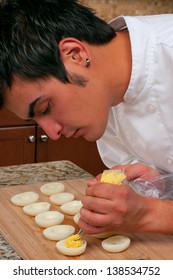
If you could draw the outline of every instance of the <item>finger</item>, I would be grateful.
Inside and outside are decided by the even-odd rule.
[[[159,172],[154,169],[142,163],[135,163],[130,165],[126,168],[125,173],[127,175],[127,179],[130,180],[134,179],[139,178],[146,180],[148,180],[156,176],[158,176]]]
[[[129,165],[118,165],[113,167],[109,170],[118,170],[125,171],[126,169]]]
[[[91,211],[102,214],[105,214],[113,211],[113,202],[109,200],[102,198],[93,197],[89,196],[84,196],[82,199],[82,203],[84,207],[85,208]]]
[[[108,228],[99,226],[95,226],[88,224],[85,220],[84,221],[81,217],[78,223],[79,227],[85,231],[86,233],[91,234],[95,234],[105,232],[108,230],[106,229]]]
[[[96,213],[89,210],[83,207],[82,207],[80,211],[81,218],[88,224],[92,226],[105,226],[110,224],[110,219],[108,215],[104,214]]]
[[[91,179],[87,181],[87,185],[90,186],[91,186],[99,182],[101,178],[102,173],[101,175],[101,173],[99,174],[94,178]]]
[[[101,173],[97,175],[96,178],[98,182],[101,180],[102,173]]]
[[[91,179],[87,181],[87,185],[88,187],[96,184],[97,182],[98,184],[98,180],[96,178],[92,178],[94,179]]]
[[[86,193],[87,196],[99,197],[100,198],[108,199],[112,200],[112,196],[113,198],[116,194],[117,190],[120,186],[114,185],[115,184],[105,183],[98,183],[94,185],[87,188]]]

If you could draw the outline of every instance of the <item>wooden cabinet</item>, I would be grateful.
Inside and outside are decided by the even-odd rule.
[[[69,160],[76,164],[85,170],[94,175],[96,175],[101,172],[105,167],[101,160],[97,150],[96,143],[94,142],[89,142],[82,138],[76,139],[66,139],[65,137],[61,137],[59,141],[53,141],[49,139],[43,130],[33,121],[24,121],[20,119],[12,113],[5,109],[0,112],[0,149],[1,153],[0,160],[0,166],[4,166],[20,164],[40,162],[54,161],[59,160]]]
[[[28,139],[29,135],[34,135],[35,133],[35,126],[25,126],[21,127],[15,127],[1,128],[0,131],[0,165],[3,166],[18,164],[29,163],[35,162],[35,143],[31,143]]]

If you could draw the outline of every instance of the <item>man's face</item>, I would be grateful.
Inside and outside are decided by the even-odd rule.
[[[108,105],[102,97],[100,86],[92,85],[89,81],[86,86],[82,87],[78,85],[70,84],[64,84],[56,79],[52,78],[45,80],[41,80],[33,82],[24,81],[16,77],[10,90],[9,88],[6,93],[5,106],[22,119],[34,119],[52,140],[58,140],[62,134],[63,135],[68,138],[73,137],[75,138],[82,137],[90,141],[94,141],[100,138],[104,132],[107,122],[109,107]]]

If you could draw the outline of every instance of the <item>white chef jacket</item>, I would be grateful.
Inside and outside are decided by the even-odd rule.
[[[124,101],[116,106],[111,107],[107,127],[102,138],[97,141],[98,149],[103,161],[109,168],[118,164],[128,164],[136,162],[143,162],[165,172],[169,172],[173,173],[173,14],[165,14],[167,15],[138,16],[134,17],[128,16],[115,18],[110,24],[116,30],[128,28],[130,37],[132,53],[132,69],[130,82],[127,90],[124,96]]]

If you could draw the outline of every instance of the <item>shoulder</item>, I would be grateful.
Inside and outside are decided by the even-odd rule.
[[[161,15],[131,16],[120,16],[115,18],[108,23],[114,28],[115,32],[116,31],[128,28],[129,32],[135,32],[138,30],[143,33],[145,34],[145,32],[152,33],[153,35],[156,34],[158,38],[159,39],[166,38],[167,36],[168,41],[173,38],[173,14],[159,14]]]

